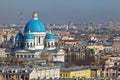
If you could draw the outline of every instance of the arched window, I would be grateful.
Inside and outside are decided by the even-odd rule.
[[[32,41],[30,44],[30,47],[32,47]]]
[[[31,56],[34,57],[34,55]]]
[[[29,58],[32,56],[28,55]]]
[[[27,56],[28,55],[24,55],[25,59]]]
[[[52,41],[51,46],[53,47],[54,46]]]
[[[48,47],[50,47],[50,43],[48,41]]]
[[[29,43],[27,43],[27,47],[29,47]]]
[[[17,55],[17,58],[19,58],[19,55]]]
[[[40,42],[40,35],[39,37],[39,44]]]
[[[23,56],[24,55],[21,55],[21,59]]]

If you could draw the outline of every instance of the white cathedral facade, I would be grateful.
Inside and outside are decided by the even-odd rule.
[[[37,12],[33,12],[32,18],[26,25],[24,29],[24,33],[18,32],[17,36],[16,34],[15,43],[15,56],[19,58],[32,58],[36,57],[39,58],[41,53],[44,53],[42,54],[46,53],[52,56],[52,60],[55,61],[65,62],[64,61],[64,50],[58,49],[56,47],[55,42],[55,38],[54,34],[50,33],[52,32],[48,32],[47,33],[46,28],[42,22],[38,19],[38,15]]]

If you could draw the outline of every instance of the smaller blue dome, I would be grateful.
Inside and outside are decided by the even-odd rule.
[[[22,33],[20,32],[16,35],[15,39],[17,40],[24,39],[24,37]]]
[[[26,40],[29,39],[34,39],[34,36],[31,34],[25,34],[25,38]]]
[[[54,34],[50,33],[46,34],[45,40],[46,39],[50,39],[55,40],[55,38]]]

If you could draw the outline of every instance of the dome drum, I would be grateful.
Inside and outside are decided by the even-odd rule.
[[[34,40],[34,35],[30,34],[25,34],[25,40]]]

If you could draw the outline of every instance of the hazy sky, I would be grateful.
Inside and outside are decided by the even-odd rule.
[[[90,21],[97,22],[101,22],[113,20],[114,21],[120,21],[120,0],[0,0],[0,23],[15,23],[19,24],[20,22],[20,13],[23,12],[24,19],[23,22],[25,23],[31,19],[33,11],[36,9],[39,15],[39,19],[46,24],[53,23],[57,23],[61,24],[66,23],[70,20],[72,20],[77,23],[84,22],[92,22]]]

